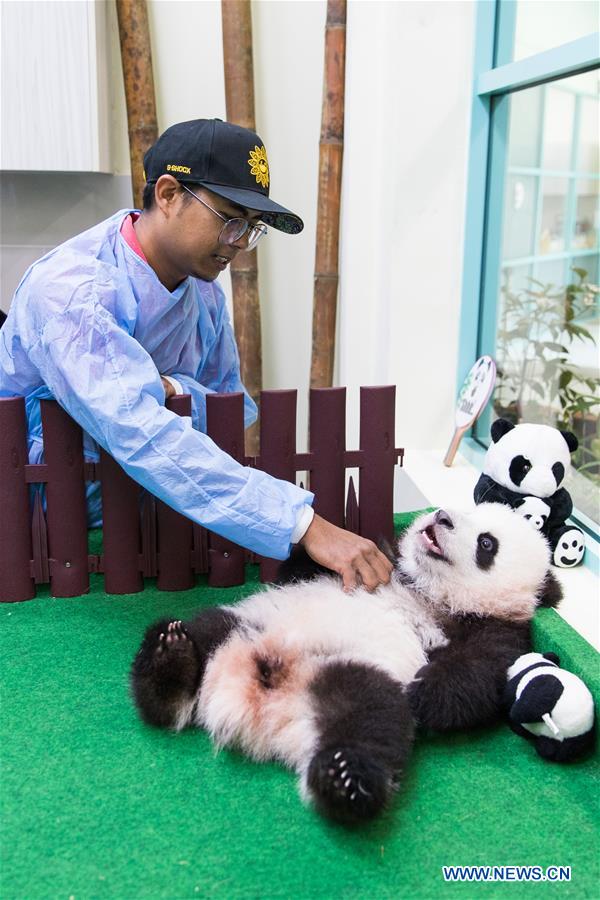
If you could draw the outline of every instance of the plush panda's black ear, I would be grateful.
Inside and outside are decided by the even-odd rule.
[[[491,436],[494,443],[496,443],[509,431],[515,427],[513,423],[506,419],[501,418],[494,421],[491,427]]]
[[[563,437],[564,438],[571,453],[575,452],[578,448],[579,444],[576,435],[569,431],[565,431],[561,430],[560,432]]]
[[[547,607],[556,607],[563,596],[562,587],[552,572],[549,570],[546,575],[544,580],[541,585],[538,594],[540,605]]]

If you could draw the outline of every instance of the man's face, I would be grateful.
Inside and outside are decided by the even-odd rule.
[[[226,244],[219,240],[225,222],[216,213],[227,219],[239,217],[245,219],[252,225],[259,222],[260,213],[239,206],[203,188],[192,186],[193,192],[212,207],[215,212],[205,206],[177,184],[172,196],[168,197],[168,202],[160,207],[163,214],[161,233],[161,250],[167,255],[169,267],[182,279],[190,275],[212,282],[229,264],[232,259],[247,246],[248,232],[232,244]]]

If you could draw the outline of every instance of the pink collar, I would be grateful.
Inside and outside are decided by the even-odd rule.
[[[134,227],[134,223],[139,217],[139,213],[132,212],[125,217],[121,226],[120,231],[123,238],[128,245],[144,262],[148,263],[148,262],[138,241]]]

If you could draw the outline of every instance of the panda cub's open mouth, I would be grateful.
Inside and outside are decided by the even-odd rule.
[[[428,554],[437,558],[447,561],[447,560],[437,540],[434,524],[430,524],[424,529],[419,532],[419,534],[422,543]]]

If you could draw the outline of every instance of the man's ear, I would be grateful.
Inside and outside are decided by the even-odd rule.
[[[496,443],[509,431],[515,427],[513,423],[506,419],[500,418],[492,422],[491,431],[491,436],[494,443]]]
[[[561,585],[552,572],[549,569],[538,591],[538,597],[541,606],[548,607],[556,607],[562,598],[563,594]]]
[[[172,207],[179,193],[179,182],[172,175],[164,174],[157,181],[155,187],[155,198],[157,206],[164,212]]]

